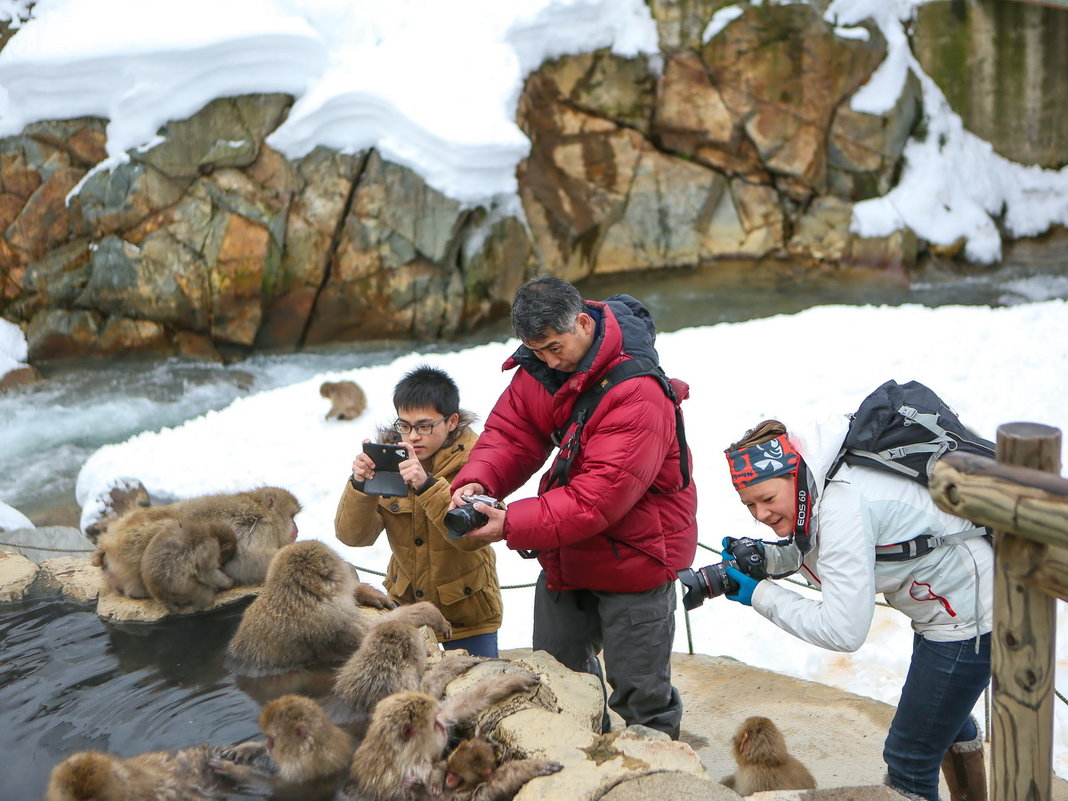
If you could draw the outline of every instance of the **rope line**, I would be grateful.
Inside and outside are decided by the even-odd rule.
[[[0,541],[0,547],[8,547],[16,550],[21,549],[30,549],[40,551],[59,553],[90,554],[95,552],[93,549],[75,549],[59,548],[33,545],[24,543],[13,543]]]
[[[354,565],[355,569],[360,573],[366,573],[382,577],[386,576],[386,573],[378,571],[358,565]],[[500,589],[505,590],[536,587],[536,583],[528,583],[526,584],[502,585],[501,584]]]

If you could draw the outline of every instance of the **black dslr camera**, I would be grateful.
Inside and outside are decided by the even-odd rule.
[[[706,599],[724,595],[735,595],[740,587],[727,573],[725,566],[733,562],[735,567],[758,581],[767,577],[763,545],[760,541],[745,537],[733,541],[724,561],[694,570],[686,569],[679,571],[678,577],[684,588],[683,603],[685,610],[692,610],[702,605]]]
[[[470,531],[480,527],[488,522],[488,516],[474,509],[473,503],[482,503],[497,508],[504,508],[498,500],[486,495],[462,496],[466,504],[446,512],[444,520],[448,536],[454,539],[461,538]]]

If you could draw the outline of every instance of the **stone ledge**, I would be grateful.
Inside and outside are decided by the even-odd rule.
[[[45,560],[38,564],[24,556],[12,551],[0,551],[0,604],[14,603],[52,596],[58,596],[73,603],[96,604],[97,614],[105,621],[119,623],[155,623],[167,618],[179,618],[208,613],[242,603],[259,594],[263,585],[244,585],[219,593],[211,606],[203,610],[189,613],[169,613],[164,605],[152,599],[131,599],[114,592],[103,583],[101,570],[90,562],[88,558],[62,557]]]
[[[15,602],[24,600],[28,597],[30,589],[34,584],[40,570],[37,564],[23,556],[12,551],[0,551],[0,602]]]
[[[170,613],[165,605],[153,599],[132,599],[114,592],[105,586],[101,592],[97,602],[97,614],[102,620],[118,623],[153,623],[172,618],[181,618],[205,614],[244,602],[258,595],[262,584],[238,586],[218,593],[213,604],[202,610],[186,613]]]

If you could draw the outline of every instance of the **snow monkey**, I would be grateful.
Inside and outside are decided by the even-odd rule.
[[[409,623],[399,620],[387,620],[376,625],[366,636],[358,648],[339,669],[328,707],[334,720],[345,725],[354,725],[358,731],[367,723],[376,704],[388,695],[407,690],[421,690],[436,698],[440,698],[449,682],[474,665],[484,660],[480,657],[447,654],[427,673],[427,651],[420,631]]]
[[[736,772],[722,779],[721,783],[735,790],[739,795],[746,796],[756,792],[774,790],[814,789],[816,785],[815,779],[803,764],[788,752],[783,734],[769,718],[753,716],[745,719],[732,739],[733,753],[738,766]]]
[[[167,799],[171,801],[206,801],[223,798],[225,789],[209,764],[215,758],[223,758],[235,763],[246,763],[263,750],[261,744],[244,744],[233,747],[200,745],[176,752],[163,751],[146,753],[123,759],[98,751],[82,751],[67,757],[52,769],[44,801],[143,801],[147,799]]]
[[[86,536],[95,544],[109,524],[134,508],[142,508],[150,506],[150,497],[144,485],[135,478],[122,477],[112,481],[110,485],[84,507],[82,522]]]
[[[350,801],[417,801],[430,791],[434,763],[442,758],[451,728],[461,721],[473,717],[512,693],[529,691],[540,683],[538,677],[529,673],[500,673],[485,679],[442,702],[420,691],[406,691],[389,696],[377,704],[365,737],[354,754],[349,776],[339,797]]]
[[[544,759],[522,759],[510,760],[498,765],[492,744],[481,736],[462,741],[452,752],[440,771],[442,783],[440,788],[434,786],[431,792],[445,801],[510,801],[522,786],[531,779],[556,773],[564,767],[558,762]]]
[[[339,382],[324,382],[320,388],[320,395],[331,400],[331,408],[326,415],[326,419],[350,420],[355,419],[365,410],[367,405],[365,394],[357,383],[350,381],[341,381]]]
[[[428,625],[444,640],[451,636],[451,626],[432,603],[422,602],[397,608],[378,616],[359,610],[355,596],[358,580],[355,570],[327,545],[314,539],[290,544],[280,550],[271,564],[261,593],[247,608],[228,648],[227,663],[233,672],[249,676],[276,674],[317,663],[345,660],[357,649],[369,630],[385,620],[401,620],[417,626]]]
[[[252,508],[234,509],[230,514],[239,541],[235,556],[224,565],[224,571],[233,578],[237,585],[256,584],[264,581],[269,565],[278,550],[288,544],[296,541],[298,534],[295,518],[302,508],[300,503],[294,495],[285,489],[273,487],[262,487],[232,497],[239,499],[246,497],[256,504]],[[228,516],[220,508],[218,517],[223,520]],[[210,517],[211,505],[210,500],[204,515]],[[194,511],[193,516],[200,516]]]
[[[276,770],[274,776],[248,765],[225,759],[212,759],[211,766],[217,773],[246,786],[271,788],[278,784],[301,785],[299,793],[289,792],[302,798],[331,798],[346,775],[355,749],[355,742],[350,734],[333,723],[318,703],[302,695],[288,694],[272,700],[263,709],[259,717],[260,728],[267,737],[265,747]]]
[[[134,508],[110,524],[99,537],[93,563],[103,568],[105,582],[116,591],[133,598],[150,597],[140,572],[142,556],[153,536],[166,527],[166,521],[177,520],[228,525],[237,537],[237,553],[224,565],[224,571],[238,584],[252,584],[262,582],[271,559],[278,549],[296,539],[297,527],[293,519],[301,508],[296,498],[285,489],[265,487],[246,492],[203,496],[145,508]]]
[[[143,553],[141,564],[142,579],[151,597],[163,604],[172,612],[183,612],[200,610],[212,605],[217,591],[233,587],[233,579],[221,570],[221,564],[232,556],[236,548],[236,538],[230,527],[220,523],[200,523],[188,520],[184,524],[176,520],[169,520],[153,537]]]

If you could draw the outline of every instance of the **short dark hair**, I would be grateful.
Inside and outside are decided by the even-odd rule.
[[[393,396],[393,402],[396,410],[432,407],[446,417],[459,412],[459,390],[452,378],[442,370],[423,364],[409,371],[396,385]]]
[[[575,331],[577,316],[585,310],[583,299],[576,288],[568,282],[554,276],[544,275],[529,280],[516,291],[511,310],[511,319],[514,331],[518,338],[525,342],[541,339],[550,333],[566,333]]]

